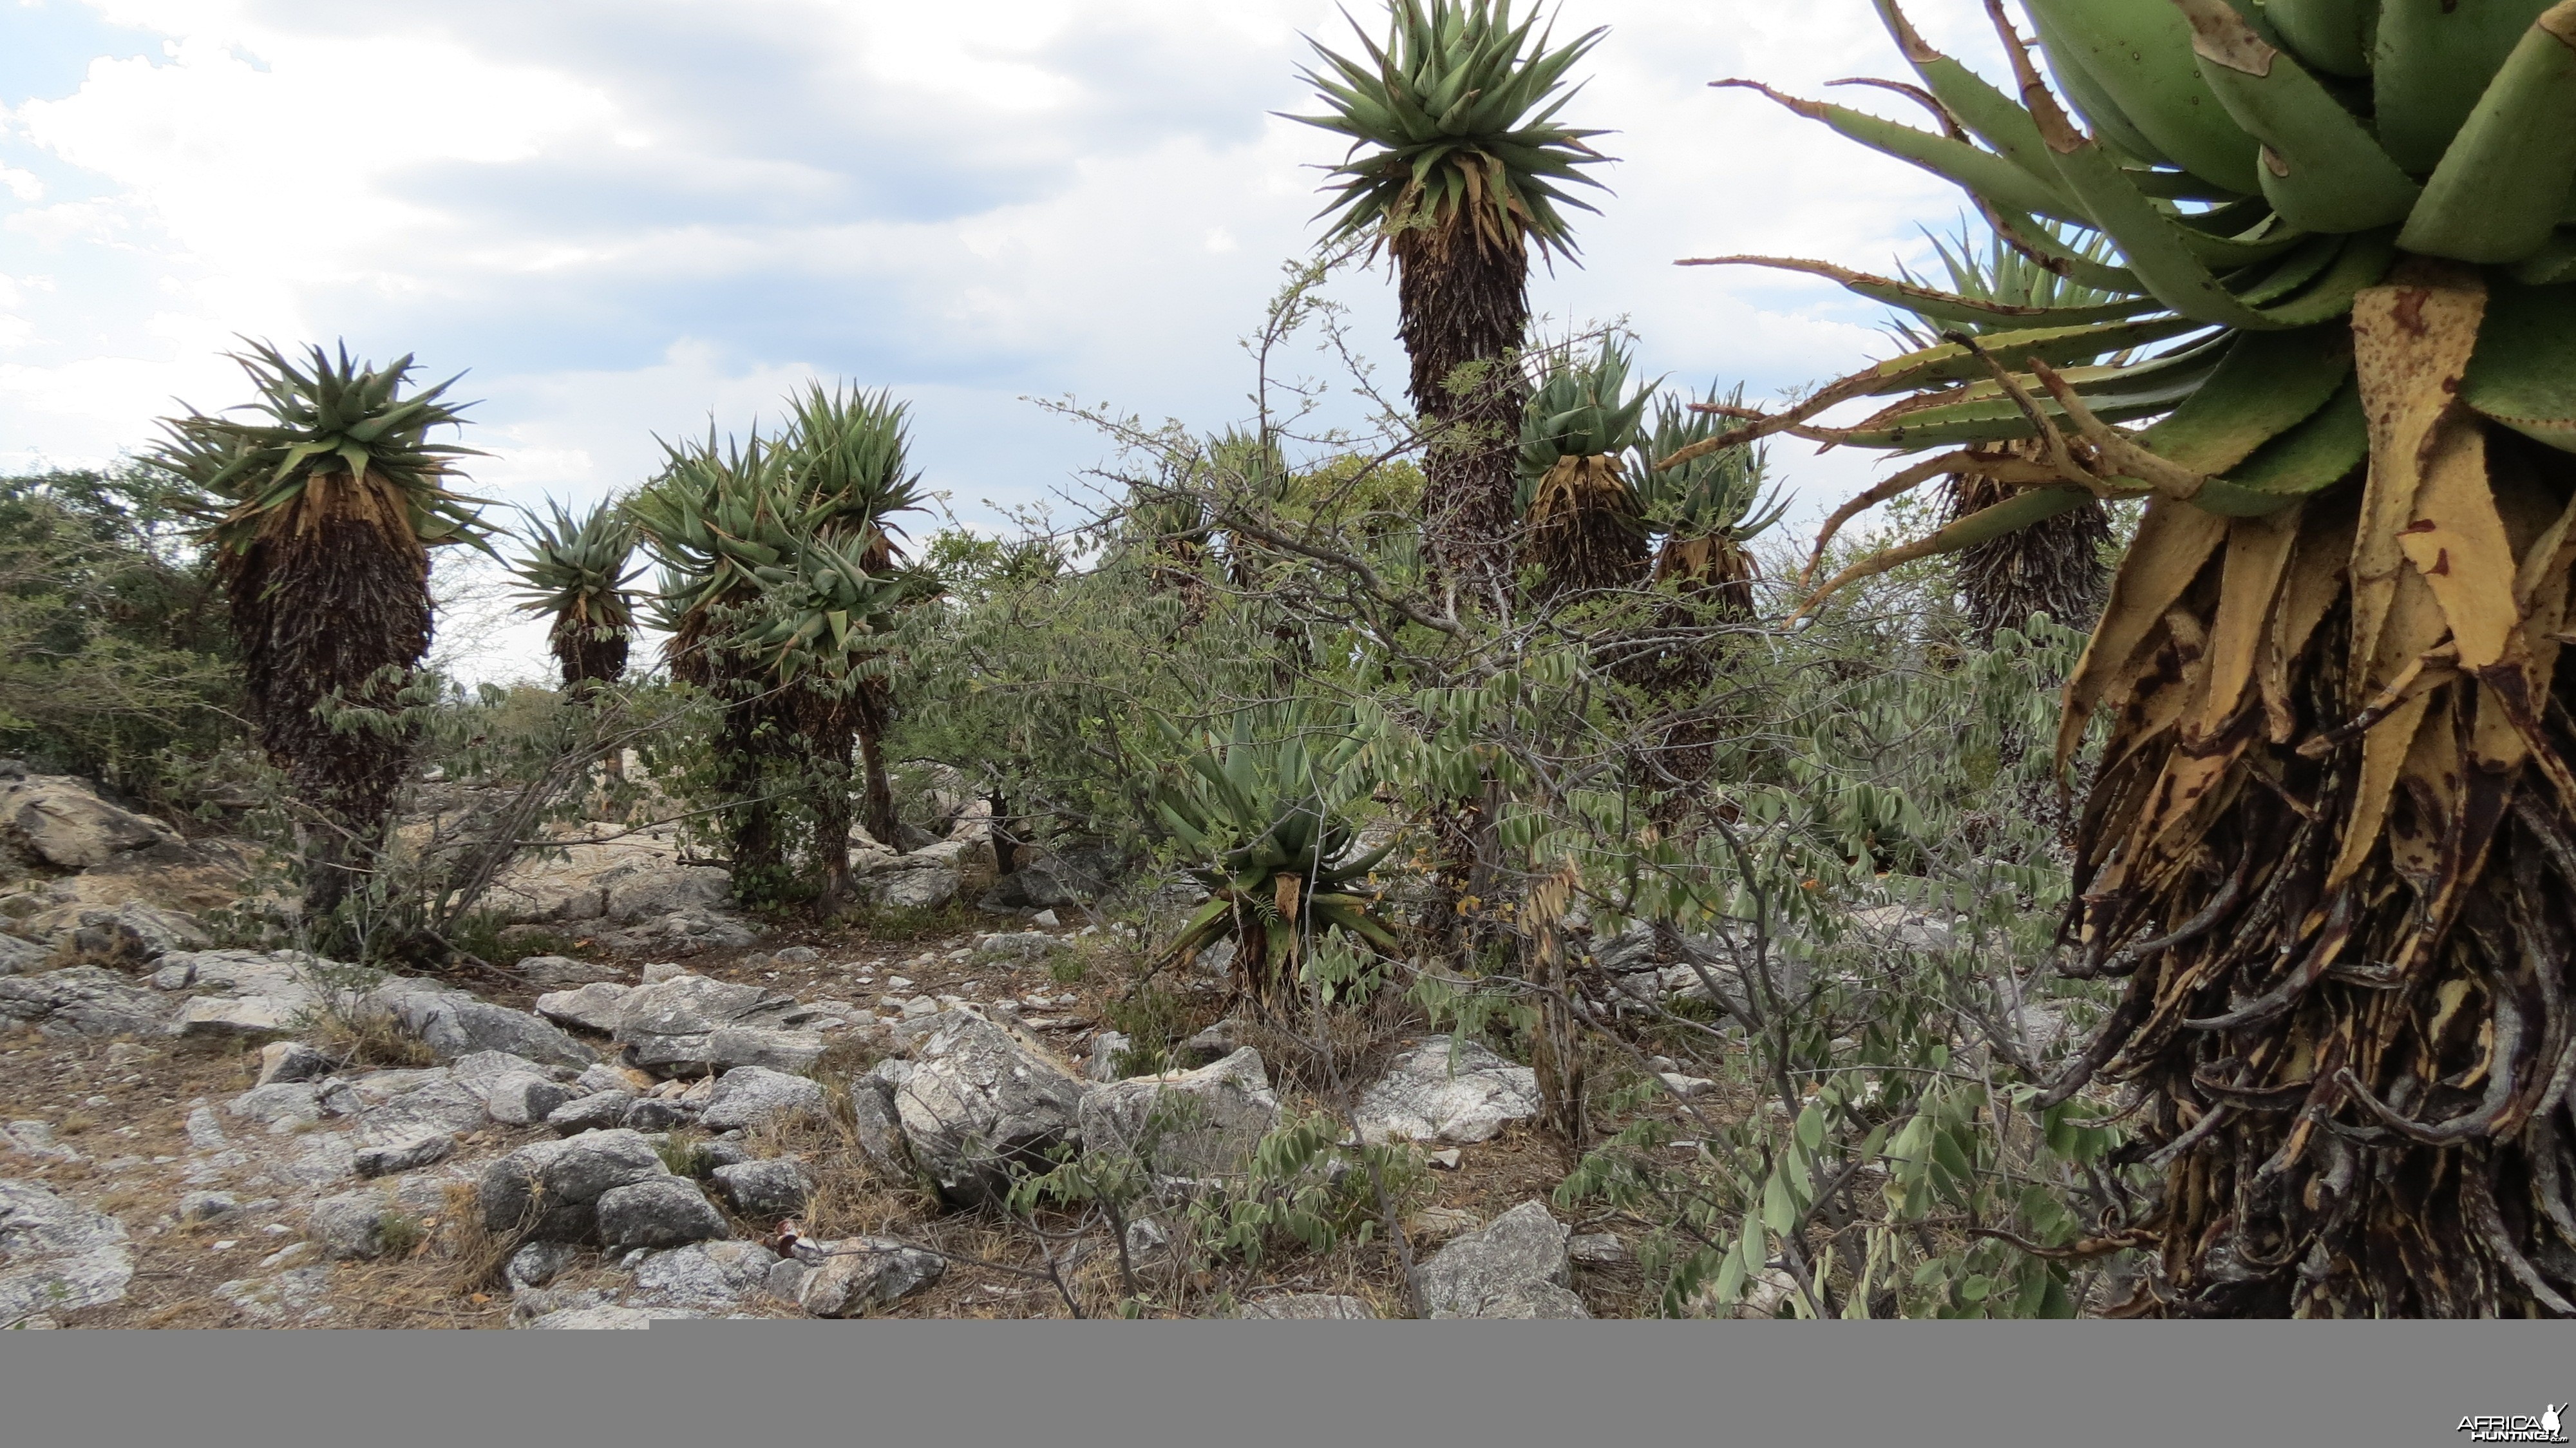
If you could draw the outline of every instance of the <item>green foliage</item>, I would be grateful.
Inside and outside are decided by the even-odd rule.
[[[1292,1243],[1311,1253],[1328,1252],[1345,1240],[1367,1243],[1378,1229],[1385,1207],[1401,1213],[1419,1199],[1429,1174],[1417,1150],[1406,1144],[1343,1146],[1346,1128],[1330,1114],[1287,1115],[1257,1144],[1245,1180],[1231,1190],[1199,1196],[1189,1204],[1188,1219],[1197,1243],[1211,1255],[1240,1260],[1254,1268]]]
[[[1371,914],[1369,898],[1348,888],[1361,881],[1392,851],[1392,843],[1352,858],[1357,833],[1350,816],[1375,787],[1362,763],[1364,742],[1350,736],[1348,719],[1311,706],[1257,721],[1251,713],[1237,715],[1230,740],[1207,733],[1160,795],[1159,817],[1186,850],[1203,862],[1192,872],[1210,891],[1210,899],[1183,927],[1170,950],[1187,957],[1221,936],[1234,935],[1246,966],[1288,971],[1298,966],[1320,936],[1344,932],[1385,951],[1398,948],[1393,934]],[[1167,738],[1178,748],[1182,737],[1166,723]]]
[[[1554,119],[1573,93],[1561,93],[1564,75],[1606,32],[1596,28],[1563,47],[1551,48],[1551,32],[1538,29],[1537,11],[1514,23],[1509,0],[1395,0],[1384,46],[1360,36],[1368,58],[1357,62],[1316,46],[1325,69],[1300,72],[1330,109],[1325,115],[1290,117],[1350,138],[1353,153],[1369,152],[1336,168],[1333,240],[1427,224],[1441,234],[1460,226],[1479,244],[1498,249],[1533,239],[1544,252],[1574,250],[1561,205],[1597,210],[1564,190],[1563,183],[1602,184],[1577,169],[1606,160],[1586,142],[1602,132],[1569,128]]]
[[[147,472],[66,472],[0,479],[0,752],[24,758],[36,770],[96,777],[185,813],[204,799],[191,777],[238,735],[239,690],[213,572],[185,539],[184,515],[165,483]]]

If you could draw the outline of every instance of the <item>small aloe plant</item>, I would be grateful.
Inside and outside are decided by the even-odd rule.
[[[1159,790],[1158,813],[1177,839],[1210,862],[1192,871],[1211,897],[1185,924],[1170,948],[1174,958],[1187,958],[1229,935],[1236,943],[1235,969],[1240,983],[1265,1006],[1294,982],[1319,937],[1338,932],[1383,952],[1397,949],[1396,937],[1372,912],[1373,898],[1354,889],[1393,848],[1392,844],[1352,857],[1358,837],[1349,817],[1372,787],[1360,760],[1362,742],[1311,718],[1299,717],[1281,739],[1257,740],[1250,715],[1237,716],[1229,739],[1204,733],[1178,776]],[[1193,743],[1168,723],[1158,721],[1167,739],[1185,749]]]

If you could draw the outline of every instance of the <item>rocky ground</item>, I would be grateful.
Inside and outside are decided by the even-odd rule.
[[[768,928],[728,911],[721,872],[686,862],[674,837],[601,824],[572,834],[562,857],[523,862],[494,893],[515,923],[502,938],[554,947],[473,979],[388,978],[291,952],[215,948],[207,917],[253,888],[253,851],[235,841],[191,841],[71,781],[0,775],[0,838],[21,877],[0,903],[0,1328],[164,1326],[624,1327],[679,1316],[1024,1316],[1113,1313],[1132,1295],[1156,1315],[1402,1316],[1403,1254],[1417,1262],[1422,1310],[1433,1316],[1579,1317],[1638,1313],[1643,1286],[1616,1224],[1559,1220],[1545,1199],[1569,1164],[1528,1126],[1537,1108],[1534,1074],[1471,1045],[1365,1022],[1331,1052],[1226,1018],[1223,975],[1193,971],[1168,993],[1191,1034],[1158,1074],[1138,1077],[1111,1020],[1143,957],[1132,930],[1084,908],[1083,862],[979,879],[972,831],[866,861],[875,928]],[[1334,1134],[1406,1148],[1401,1245],[1347,1220],[1321,1251],[1274,1224],[1253,1252],[1180,1252],[1171,1234],[1210,1230],[1187,1205],[1346,1199],[1347,1152],[1321,1177],[1263,1180],[1253,1143],[1335,1100]],[[1008,1188],[1054,1151],[1148,1168],[1148,1189],[1114,1218],[1078,1203],[1014,1212]],[[1668,989],[1655,962],[1632,948],[1634,989]],[[1673,1076],[1677,1088],[1717,1106],[1732,1088]]]

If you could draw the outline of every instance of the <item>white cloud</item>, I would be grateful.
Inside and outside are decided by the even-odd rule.
[[[1277,261],[1312,244],[1319,164],[1340,158],[1333,136],[1265,113],[1304,110],[1302,31],[1346,50],[1354,43],[1332,0],[990,0],[947,6],[852,5],[820,0],[90,0],[98,18],[168,37],[162,58],[97,58],[68,90],[0,100],[0,264],[21,286],[0,289],[0,458],[99,459],[144,442],[173,395],[213,407],[239,393],[235,335],[350,340],[375,356],[416,349],[436,377],[470,366],[482,490],[493,497],[588,496],[635,481],[659,458],[651,435],[746,425],[804,377],[847,375],[915,398],[924,466],[964,507],[1039,498],[1105,451],[1097,439],[1016,399],[1068,393],[1210,428],[1242,414],[1250,375],[1236,344],[1278,281]],[[1811,96],[1836,77],[1902,70],[1866,5],[1780,6],[1749,0],[1571,0],[1556,33],[1609,24],[1569,119],[1612,129],[1600,215],[1576,214],[1584,264],[1533,277],[1533,306],[1555,323],[1629,318],[1648,366],[1692,385],[1748,377],[1757,395],[1841,372],[1878,345],[1872,311],[1823,282],[1739,268],[1675,268],[1675,257],[1743,252],[1823,256],[1874,268],[1923,249],[1902,217],[1946,224],[1958,205],[1944,185],[1713,79],[1748,73]],[[1388,377],[1400,375],[1388,278],[1379,270],[1336,285]],[[1983,63],[1994,43],[1968,5],[1915,17],[1937,41]],[[1803,485],[1847,491],[1868,458],[1779,459]],[[1881,91],[1842,90],[1835,99],[1893,115],[1906,103]]]

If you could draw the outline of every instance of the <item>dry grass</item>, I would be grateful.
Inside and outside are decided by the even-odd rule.
[[[319,1012],[302,1033],[305,1040],[343,1067],[421,1068],[435,1064],[435,1055],[425,1043],[403,1031],[397,1018],[387,1011],[366,1010],[351,1012]]]

